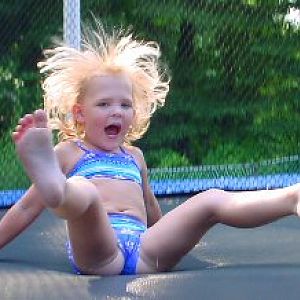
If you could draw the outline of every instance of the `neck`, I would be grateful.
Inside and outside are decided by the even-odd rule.
[[[121,149],[122,146],[120,145],[117,147],[113,149],[107,149],[100,147],[99,146],[94,144],[90,142],[86,139],[84,138],[82,141],[87,147],[93,150],[96,150],[109,153],[120,153],[122,152]]]

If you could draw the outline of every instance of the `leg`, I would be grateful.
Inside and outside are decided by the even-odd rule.
[[[60,168],[52,146],[51,137],[51,133],[48,129],[46,116],[43,111],[38,111],[31,115],[25,116],[21,121],[16,131],[13,135],[18,153],[28,174],[36,188],[43,197],[43,201],[46,207],[51,208],[57,215],[66,219],[75,260],[81,270],[89,274],[118,274],[122,269],[124,262],[123,256],[117,246],[117,240],[114,232],[110,224],[106,213],[101,203],[101,196],[95,186],[89,181],[84,178],[78,177],[74,177],[67,180]]]
[[[124,257],[117,245],[117,238],[115,233],[111,226],[106,212],[101,203],[101,196],[93,184],[84,178],[76,177],[67,180],[66,189],[66,199],[63,205],[53,211],[59,216],[68,216],[67,223],[68,233],[72,247],[74,259],[76,264],[83,273],[88,274],[111,275],[120,274],[124,264]],[[78,209],[83,212],[78,213]],[[75,217],[71,216],[75,212]],[[73,200],[77,202],[75,205]],[[79,201],[80,205],[76,205]]]
[[[196,245],[204,234],[215,224],[220,223],[235,227],[257,227],[288,215],[297,214],[297,207],[300,196],[300,184],[287,188],[269,191],[237,192],[227,192],[219,190],[212,190],[201,193],[191,198],[167,214],[147,231],[142,237],[141,256],[138,266],[138,272],[143,273],[169,270],[178,263],[181,258]]]

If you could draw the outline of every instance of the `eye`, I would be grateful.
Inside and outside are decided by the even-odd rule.
[[[120,105],[124,108],[132,108],[132,103],[128,102],[125,102]]]
[[[101,107],[105,107],[109,106],[109,103],[105,101],[101,101],[97,103],[97,106]]]

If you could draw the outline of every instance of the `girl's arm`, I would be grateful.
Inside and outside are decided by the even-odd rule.
[[[25,230],[42,212],[45,208],[45,207],[40,199],[42,198],[37,189],[32,185],[25,194],[15,205],[10,208],[0,221],[0,249],[6,245]],[[61,143],[55,146],[55,150],[58,160],[63,172],[65,167],[65,161],[64,157],[67,157],[65,147],[66,143]]]
[[[143,184],[144,199],[146,208],[147,216],[147,222],[148,227],[150,227],[156,223],[162,216],[162,213],[158,202],[149,184],[148,177],[147,167],[142,151],[139,149],[134,147],[135,152],[135,156],[137,157],[140,164]]]
[[[37,190],[32,185],[29,190],[25,194],[15,205],[10,208],[0,221],[0,249],[6,245],[27,228],[42,212],[45,207],[39,199],[40,197]]]
[[[144,190],[145,191],[144,194],[145,202],[147,214],[147,223],[148,227],[150,227],[156,223],[162,216],[162,213],[158,202],[151,189],[147,178],[147,182],[143,185],[145,185]]]

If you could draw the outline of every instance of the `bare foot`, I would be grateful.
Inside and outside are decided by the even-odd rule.
[[[17,152],[21,160],[26,171],[32,182],[44,197],[42,199],[47,207],[56,208],[61,204],[63,197],[63,193],[66,179],[60,168],[55,154],[53,148],[51,131],[47,127],[47,118],[45,112],[42,110],[38,110],[31,114],[25,115],[19,122],[19,124],[12,136],[15,143]]]

